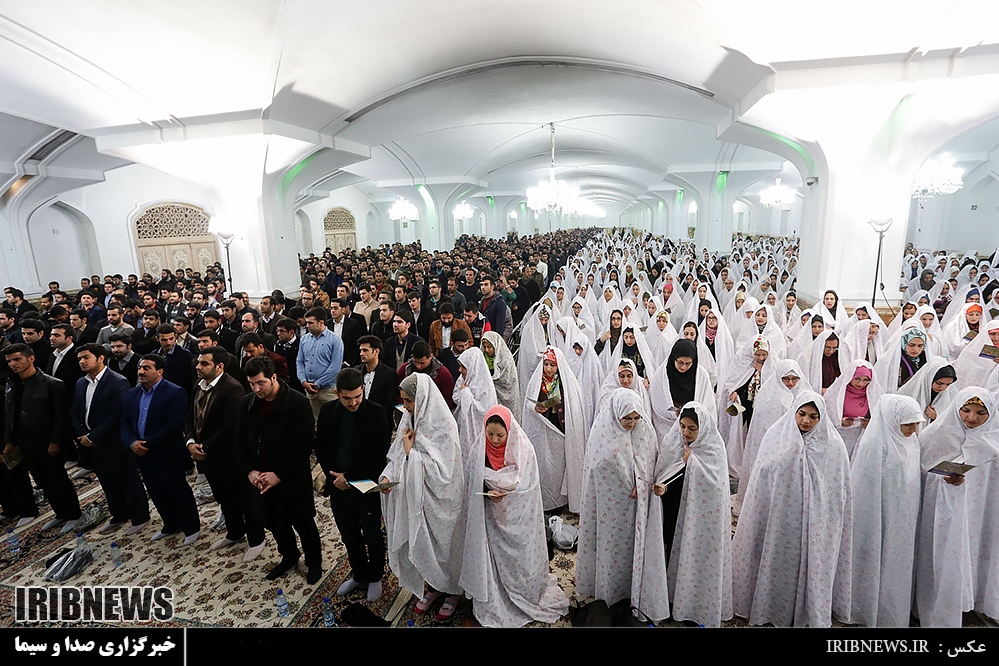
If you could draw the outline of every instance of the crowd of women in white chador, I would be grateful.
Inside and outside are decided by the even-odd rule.
[[[485,626],[521,626],[532,621],[553,622],[568,611],[568,599],[549,568],[545,515],[579,516],[575,595],[579,603],[627,601],[642,621],[677,620],[715,627],[737,614],[755,625],[828,626],[834,621],[867,626],[959,626],[967,610],[999,618],[999,286],[999,259],[909,251],[904,265],[902,306],[887,324],[868,302],[849,309],[830,288],[810,308],[799,306],[795,292],[797,247],[795,238],[738,239],[728,253],[699,252],[693,244],[626,232],[595,236],[562,266],[518,328],[519,349],[492,332],[460,355],[451,413],[433,381],[417,373],[400,384],[404,412],[383,478],[399,484],[382,492],[391,566],[403,586],[419,597],[417,612],[425,612],[441,596],[446,617],[462,595],[472,599],[474,617]]]

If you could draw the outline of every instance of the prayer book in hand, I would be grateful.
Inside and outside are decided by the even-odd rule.
[[[958,475],[963,475],[976,466],[946,461],[942,461],[928,471],[931,473],[947,476]]]
[[[375,492],[380,492],[384,490],[393,488],[399,484],[399,482],[390,482],[380,483],[370,480],[360,480],[356,481],[349,481],[348,483],[364,494],[367,494]]]

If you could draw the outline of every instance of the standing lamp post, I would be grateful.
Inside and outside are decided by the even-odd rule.
[[[234,234],[226,232],[218,232],[218,236],[224,247],[226,255],[226,269],[229,286],[229,295],[231,295],[233,291],[233,284],[231,268],[230,246],[234,239]]]
[[[881,269],[883,239],[886,233],[892,224],[892,218],[885,219],[872,219],[868,221],[869,225],[879,234],[879,242],[873,289],[872,293],[871,306],[875,307],[876,296],[879,283],[879,276]],[[881,287],[882,291],[884,287],[882,283]]]

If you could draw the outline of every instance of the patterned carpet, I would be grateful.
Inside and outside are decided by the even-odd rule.
[[[264,554],[252,563],[242,563],[246,543],[209,553],[209,546],[224,534],[209,529],[220,509],[214,502],[200,506],[202,536],[193,546],[184,546],[182,533],[152,543],[148,540],[161,524],[152,505],[152,522],[141,534],[125,536],[125,527],[105,536],[92,529],[86,534],[94,553],[94,564],[67,583],[79,587],[97,585],[128,586],[168,586],[174,590],[175,617],[169,622],[153,623],[149,626],[205,627],[322,627],[322,599],[327,595],[334,603],[338,620],[344,608],[358,602],[394,626],[477,626],[472,616],[470,602],[464,599],[448,622],[437,621],[433,616],[441,601],[425,615],[415,613],[416,597],[399,587],[397,578],[389,571],[383,578],[383,596],[378,602],[366,603],[364,586],[346,597],[336,597],[335,592],[351,571],[326,499],[317,498],[317,523],[322,541],[324,576],[315,587],[306,583],[304,563],[277,581],[266,581],[264,575],[280,558],[270,534]],[[47,503],[41,503],[39,518],[18,532],[22,550],[15,557],[4,546],[0,554],[0,627],[13,626],[13,597],[15,586],[52,584],[44,580],[45,561],[62,548],[74,547],[75,533],[59,534],[59,530],[41,531],[41,526],[53,517]],[[573,609],[592,600],[575,598],[575,552],[556,551],[551,566]],[[105,504],[100,485],[92,475],[75,481],[82,507]],[[276,594],[279,587],[290,602],[291,614],[283,618],[277,615]],[[111,565],[109,548],[112,541],[117,541],[123,553],[124,565],[116,569]],[[988,626],[988,621],[973,614],[966,614],[964,626]],[[530,627],[571,626],[568,616],[551,625],[533,622]],[[736,618],[722,624],[727,627],[746,627],[746,621]],[[657,625],[664,627],[690,626],[668,620]],[[576,525],[576,517],[567,513],[562,516],[568,524]],[[3,533],[13,524],[0,524]],[[72,626],[89,626],[81,622]]]

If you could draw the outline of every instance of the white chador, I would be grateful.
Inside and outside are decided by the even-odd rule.
[[[617,388],[612,394],[610,407],[598,414],[588,440],[579,526],[576,591],[578,597],[594,597],[610,605],[628,597],[632,605],[654,622],[670,616],[666,578],[661,499],[653,494],[653,483],[662,482],[665,460],[659,461],[654,431],[637,394],[627,389]],[[641,418],[630,431],[620,420],[636,411]]]
[[[398,428],[398,433],[389,451],[383,478],[401,483],[382,497],[382,509],[386,525],[389,563],[401,586],[420,596],[424,594],[424,581],[440,592],[456,594],[461,591],[458,581],[461,567],[462,537],[465,523],[464,500],[465,489],[457,426],[442,395],[428,375],[415,373],[402,382],[399,389],[415,401],[414,414],[404,413]],[[415,433],[412,447],[407,456],[404,442],[408,432]]]
[[[557,382],[544,376],[544,362],[539,363],[527,385],[521,423],[525,432],[535,448],[538,460],[542,497],[545,511],[555,509],[568,504],[570,512],[578,513],[579,507],[586,436],[585,415],[582,390],[565,357],[560,350],[550,347],[544,353],[544,360],[555,360],[558,367]],[[561,405],[548,408],[561,409],[564,416],[564,433],[545,415],[536,411],[542,386],[549,386],[553,392],[557,391]],[[555,397],[549,393],[549,400]]]
[[[487,463],[487,444],[480,423],[480,431],[475,438],[462,442],[478,465],[468,479],[469,503],[463,562],[460,582],[467,595],[473,599],[473,614],[480,624],[491,627],[519,627],[531,621],[552,623],[568,612],[568,601],[549,568],[537,461],[534,448],[507,408],[498,405],[485,414],[483,423],[495,415],[501,419],[507,431],[507,439],[503,450],[491,449],[489,459],[502,459],[498,469]],[[479,494],[483,488],[504,494],[497,502]]]
[[[733,599],[735,615],[748,618],[751,625],[830,627],[832,618],[847,620],[851,602],[852,502],[848,459],[845,447],[830,420],[823,398],[817,393],[805,391],[798,395],[789,411],[765,434],[748,488],[733,543]],[[795,417],[797,410],[811,402],[818,408],[819,421],[808,433],[801,433]]]
[[[494,346],[494,353],[493,368],[491,374],[498,402],[511,410],[514,414],[519,414],[521,409],[521,392],[518,375],[518,370],[511,352],[502,337],[496,332],[490,331],[483,334],[483,340]]]
[[[890,394],[881,397],[872,409],[871,420],[855,450],[851,469],[854,503],[858,510],[854,513],[852,607],[850,623],[873,627],[909,627],[917,524],[920,500],[919,442],[916,433],[906,436],[901,430],[902,425],[914,425],[923,421],[922,410],[914,399],[905,395]]]
[[[687,461],[668,572],[668,583],[671,594],[673,620],[692,620],[706,627],[718,627],[722,621],[732,618],[731,517],[729,503],[729,484],[726,448],[715,422],[713,401],[706,406],[697,402],[689,402],[681,408],[681,417],[687,409],[696,414],[699,430],[697,438],[688,445],[690,453]],[[685,445],[678,419],[662,442],[661,451],[666,458],[682,460]]]
[[[457,360],[464,369],[466,375],[456,378],[453,393],[453,400],[455,404],[454,419],[458,426],[459,442],[468,442],[480,437],[485,413],[499,403],[481,348],[471,347],[463,352]],[[481,465],[482,460],[471,455],[469,446],[461,447],[464,477],[468,477],[472,469]]]
[[[922,627],[961,627],[963,611],[975,610],[993,618],[999,617],[999,468],[999,421],[994,396],[980,387],[969,387],[960,391],[949,408],[920,434],[921,463],[924,473],[943,461],[958,462],[976,466],[965,474],[963,483],[954,486],[937,474],[925,474],[919,533],[917,538],[916,607]],[[961,409],[967,405],[969,410],[983,408],[988,414],[988,421],[970,429],[961,418]]]

